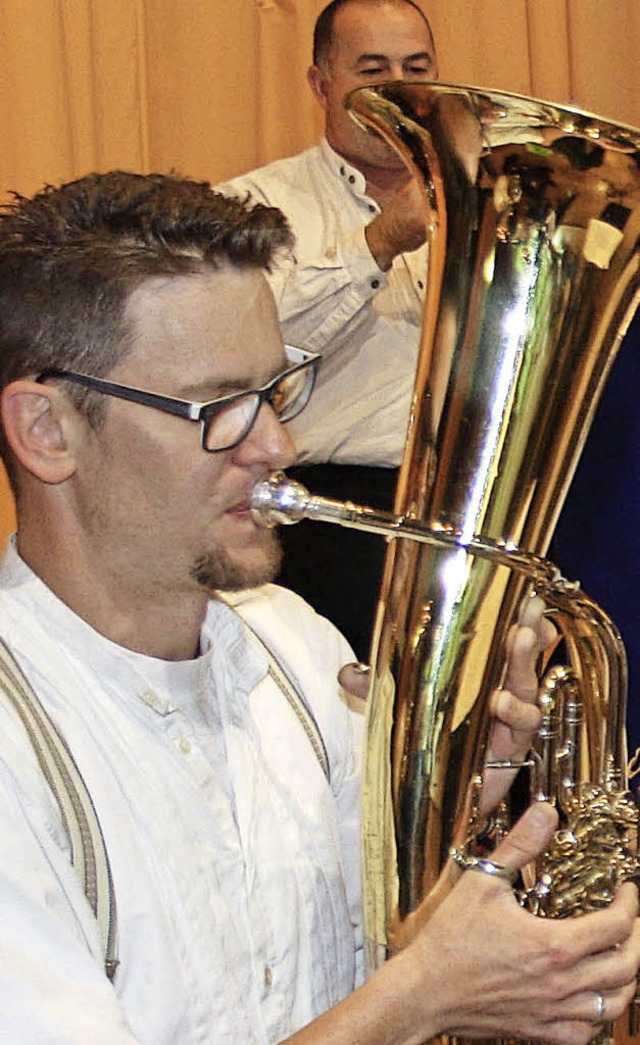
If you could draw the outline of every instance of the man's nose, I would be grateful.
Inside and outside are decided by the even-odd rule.
[[[259,410],[258,415],[251,431],[237,448],[243,462],[263,461],[275,469],[285,468],[294,463],[297,455],[294,443],[285,425],[281,423],[271,405],[263,401]]]

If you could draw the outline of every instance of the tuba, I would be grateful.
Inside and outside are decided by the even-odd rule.
[[[461,873],[455,858],[475,851],[480,830],[479,799],[490,720],[490,696],[502,680],[505,639],[522,600],[534,591],[543,596],[561,635],[567,663],[549,667],[542,684],[543,725],[525,768],[533,798],[555,802],[562,822],[554,840],[536,866],[525,869],[518,887],[522,903],[540,916],[573,916],[608,902],[620,881],[637,873],[635,805],[627,792],[625,734],[625,652],[615,625],[587,595],[544,558],[609,370],[640,299],[640,132],[579,111],[520,96],[448,84],[392,83],[356,90],[346,102],[355,119],[397,149],[421,187],[427,217],[429,258],[426,306],[407,438],[393,515],[315,497],[276,478],[259,485],[254,494],[255,513],[266,525],[308,517],[387,534],[388,546],[375,627],[363,786],[364,905],[369,964],[372,968],[409,942],[421,921]]]

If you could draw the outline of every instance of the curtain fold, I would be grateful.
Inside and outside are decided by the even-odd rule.
[[[306,72],[312,60],[312,38],[314,21],[323,5],[310,3],[302,5],[291,0],[279,2],[268,0],[257,1],[258,28],[258,53],[257,62],[258,110],[257,165],[277,157],[293,154],[317,139],[322,127],[321,113],[307,85]]]
[[[529,2],[527,8],[527,29],[531,71],[530,91],[532,95],[544,99],[570,102],[573,98],[573,88],[571,74],[571,56],[569,39],[569,14],[566,3],[555,0],[538,0],[533,3]]]
[[[568,0],[568,37],[571,42],[570,57],[573,93],[576,104],[610,118],[640,126],[640,4],[621,2],[606,3],[602,0]]]

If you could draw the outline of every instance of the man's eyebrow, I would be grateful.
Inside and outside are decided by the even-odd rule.
[[[180,398],[188,399],[195,402],[205,402],[237,393],[250,390],[253,386],[245,381],[237,380],[217,380],[209,382],[203,381],[195,385],[182,387],[177,394]]]
[[[388,56],[382,54],[368,53],[364,53],[359,55],[356,64],[371,62],[389,62]]]
[[[186,387],[178,393],[179,397],[199,402],[204,402],[236,393],[250,391],[262,387],[283,373],[291,364],[285,363],[284,366],[276,366],[270,375],[259,383],[254,383],[240,377],[226,380],[217,379],[210,382],[203,381],[196,385]]]
[[[430,61],[434,60],[432,52],[427,51],[422,51],[406,56],[404,60],[405,62],[425,59]]]
[[[369,53],[364,53],[358,56],[356,65],[370,62],[389,63],[389,56],[385,54]],[[433,55],[428,51],[423,51],[408,55],[403,58],[403,63],[411,62],[419,60],[426,60],[430,62],[434,61]]]

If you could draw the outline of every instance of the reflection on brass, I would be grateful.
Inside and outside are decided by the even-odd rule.
[[[502,680],[505,640],[522,598],[535,589],[546,599],[566,646],[568,668],[556,667],[543,685],[544,724],[528,769],[533,797],[553,800],[560,811],[561,827],[546,856],[522,874],[522,901],[543,916],[569,916],[608,902],[619,881],[636,873],[637,814],[627,792],[625,735],[626,661],[617,628],[578,586],[566,583],[544,558],[610,367],[639,301],[640,181],[640,132],[579,111],[513,95],[444,84],[392,83],[353,91],[346,104],[357,121],[386,140],[403,158],[423,191],[429,250],[427,296],[413,400],[393,519],[386,519],[388,547],[375,628],[363,787],[365,928],[372,967],[406,944],[460,874],[449,851],[473,852],[478,828],[477,805],[489,726],[489,696]],[[376,513],[365,507],[333,506],[334,521],[369,529]],[[308,517],[320,499],[308,498]]]

